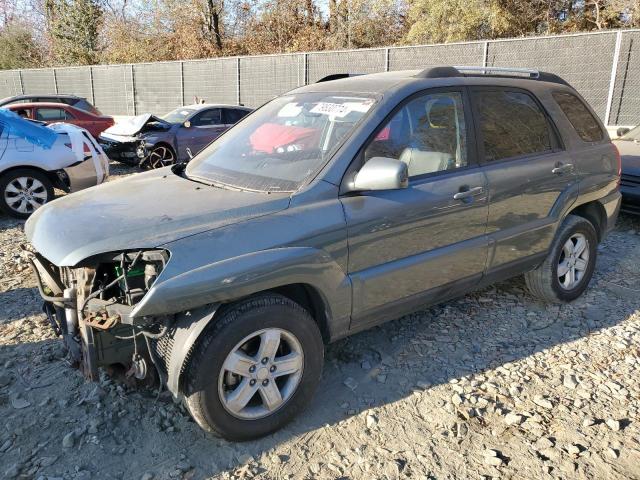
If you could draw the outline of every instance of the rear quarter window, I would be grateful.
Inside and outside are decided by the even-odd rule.
[[[604,137],[603,132],[598,122],[591,113],[584,103],[576,96],[567,92],[554,92],[552,95],[582,140],[586,142],[596,142],[601,141]]]

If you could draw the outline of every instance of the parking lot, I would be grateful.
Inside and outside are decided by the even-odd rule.
[[[261,478],[266,479],[340,478],[359,479],[384,478],[640,478],[640,272],[640,220],[623,214],[616,229],[600,247],[596,273],[587,294],[571,304],[558,306],[543,305],[529,296],[520,280],[510,281],[388,323],[329,346],[321,385],[309,409],[284,430],[256,442],[230,443],[203,433],[179,404],[175,405],[166,392],[156,400],[156,391],[133,388],[104,374],[99,384],[85,382],[80,373],[67,365],[61,343],[49,328],[32,275],[19,256],[19,245],[24,241],[23,222],[0,216],[0,403],[0,473],[4,478],[75,479]],[[112,181],[136,170],[112,165]]]

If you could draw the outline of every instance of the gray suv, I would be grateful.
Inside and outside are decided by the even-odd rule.
[[[582,294],[593,276],[598,244],[615,224],[620,204],[620,159],[600,121],[578,93],[559,77],[538,71],[441,67],[418,71],[391,72],[331,80],[299,88],[275,99],[243,119],[187,164],[143,173],[62,198],[38,209],[27,223],[28,251],[52,325],[65,340],[71,355],[89,378],[96,378],[99,366],[123,365],[138,378],[158,374],[162,387],[183,400],[198,425],[230,439],[243,440],[271,433],[292,419],[310,400],[322,374],[324,344],[426,306],[523,273],[530,291],[547,302],[570,302]]]

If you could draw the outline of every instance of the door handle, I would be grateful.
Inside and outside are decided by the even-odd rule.
[[[480,194],[484,191],[484,187],[475,187],[470,189],[456,193],[453,197],[456,200],[461,200]]]
[[[561,174],[572,171],[573,169],[573,164],[557,164],[557,166],[556,167],[552,169],[552,173],[555,174]]]

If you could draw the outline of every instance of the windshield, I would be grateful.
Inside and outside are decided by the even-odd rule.
[[[189,177],[237,188],[255,191],[295,191],[324,165],[334,150],[375,103],[375,99],[369,96],[339,95],[324,93],[307,93],[280,97],[270,102],[243,120],[195,157],[186,170]]]
[[[618,140],[627,140],[636,141],[636,140],[640,141],[640,125],[632,129],[628,132],[619,138]]]
[[[183,123],[189,116],[195,112],[195,110],[182,107],[170,112],[162,117],[161,118],[166,121],[170,123],[175,124]]]

